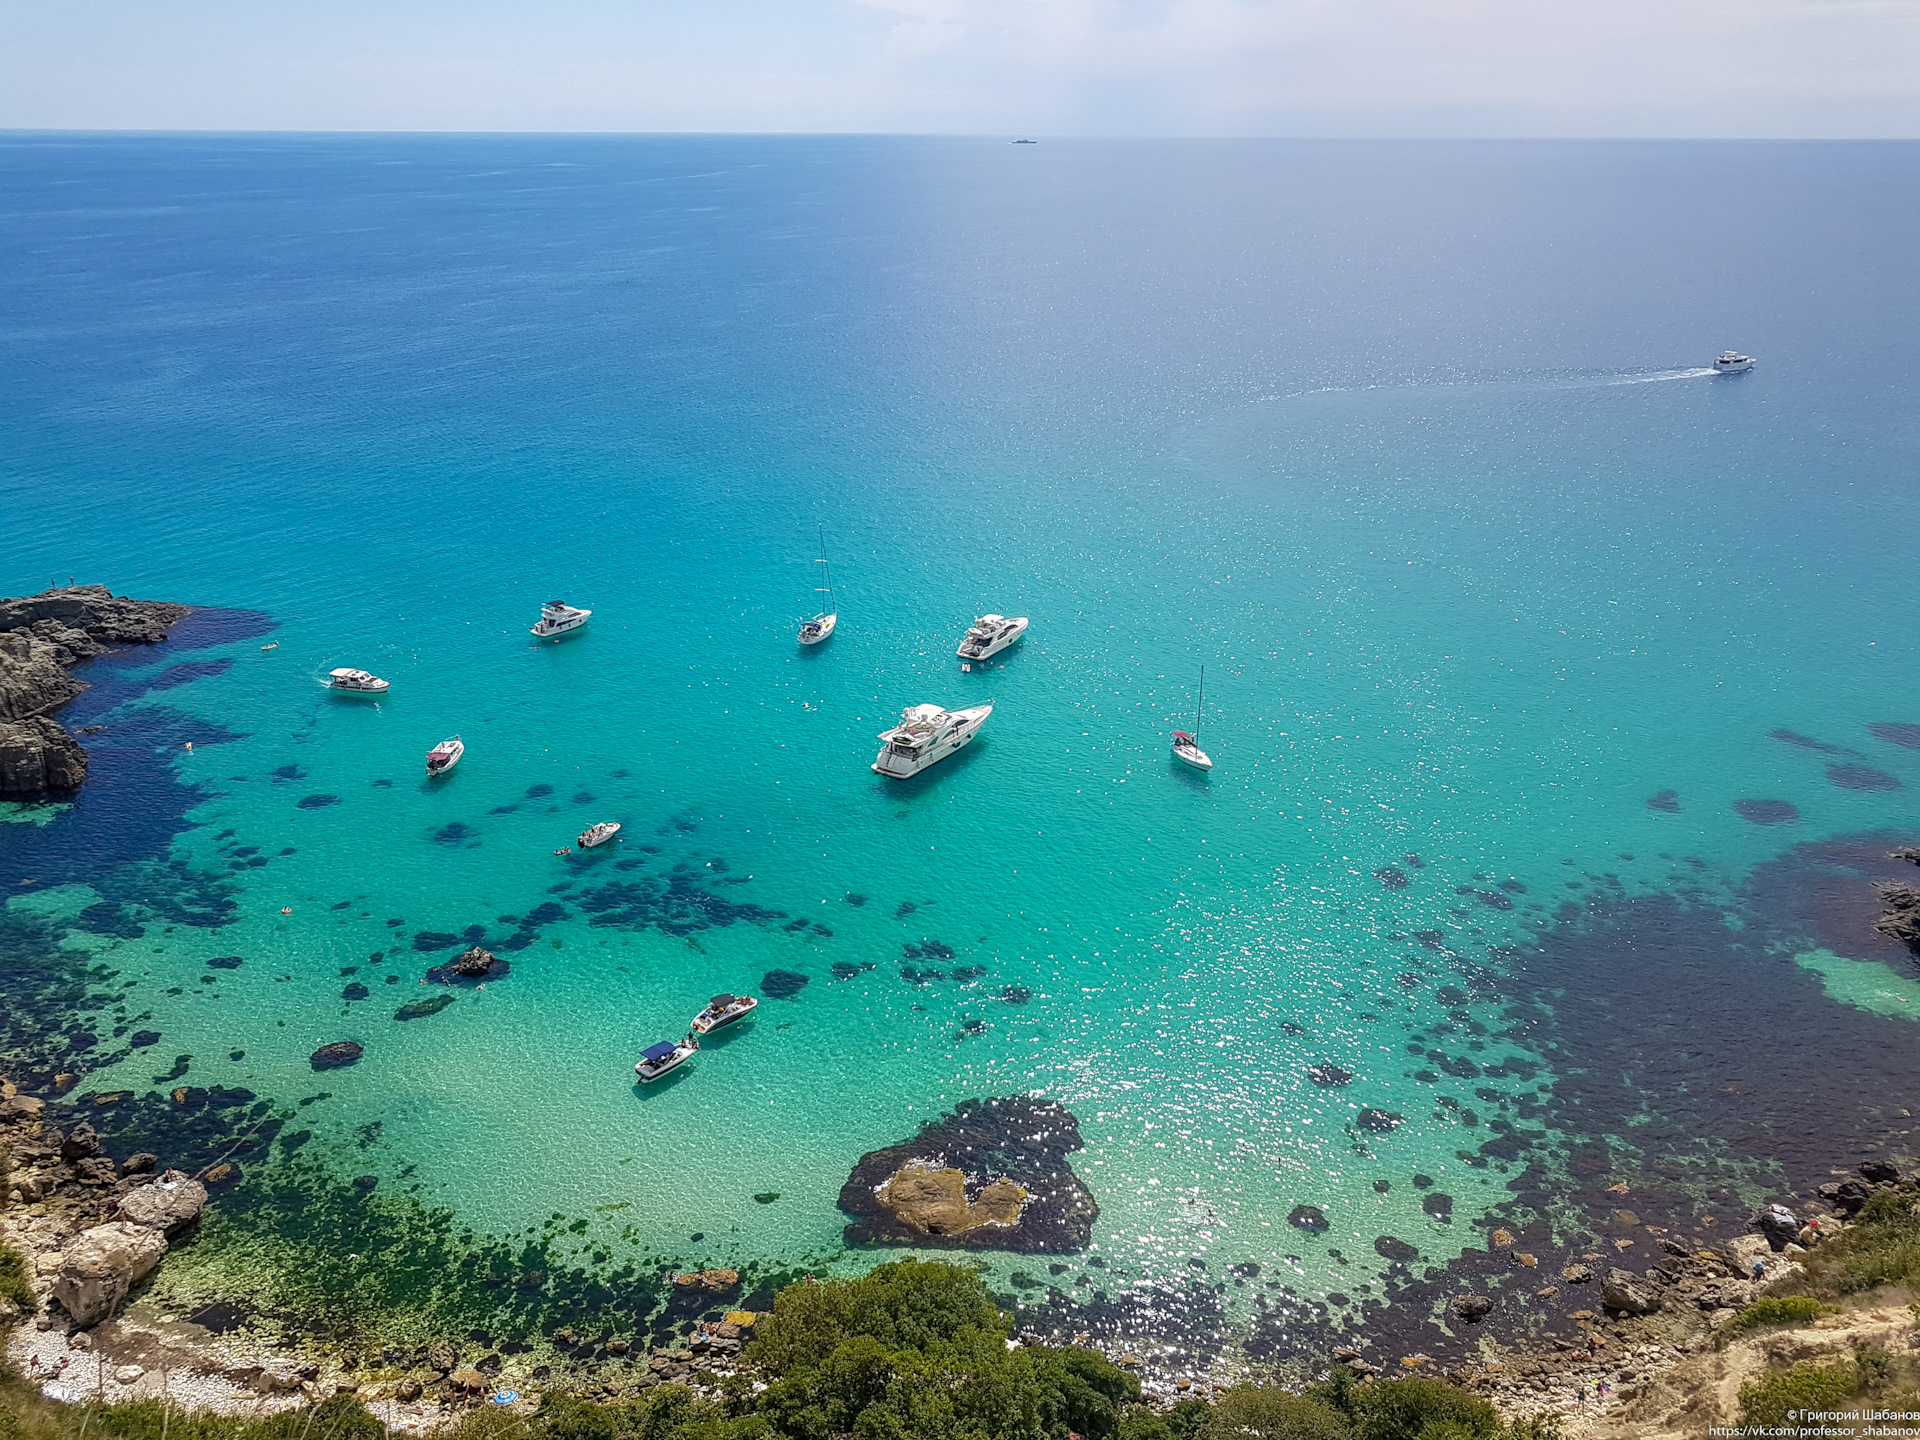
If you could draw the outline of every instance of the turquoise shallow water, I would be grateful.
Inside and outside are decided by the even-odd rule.
[[[267,612],[278,629],[204,653],[232,668],[143,699],[244,737],[163,756],[202,795],[170,853],[236,887],[231,924],[66,937],[123,974],[162,1039],[83,1083],[144,1090],[183,1053],[189,1080],[299,1100],[311,1158],[401,1181],[493,1234],[581,1215],[584,1246],[723,1262],[840,1263],[837,1194],[852,1162],[967,1097],[1042,1092],[1079,1116],[1100,1252],[1121,1284],[1183,1284],[1192,1259],[1260,1263],[1310,1297],[1373,1285],[1382,1233],[1444,1261],[1476,1238],[1424,1211],[1411,1174],[1433,1175],[1464,1217],[1499,1198],[1517,1166],[1463,1160],[1482,1137],[1412,1074],[1429,1031],[1481,1065],[1542,1058],[1502,1032],[1499,948],[1539,937],[1568,898],[1733,882],[1796,841],[1911,825],[1920,758],[1866,728],[1915,718],[1910,388],[1912,147],[1296,146],[721,140],[14,140],[6,141],[4,369],[9,593],[75,575],[130,593]],[[631,1062],[719,990],[755,989],[776,968],[809,980],[656,1092],[635,1092]],[[509,934],[540,904],[558,905],[500,980],[423,1020],[390,1018],[447,950],[416,950],[420,932]],[[876,735],[908,703],[994,700],[997,711],[972,749],[905,787],[870,774]],[[615,890],[677,869],[702,894],[779,913],[673,933]],[[827,526],[842,623],[828,645],[799,649],[817,523]],[[1019,648],[967,675],[951,653],[970,617],[987,609],[1034,617]],[[1188,720],[1206,666],[1208,779],[1169,766],[1165,733]],[[525,632],[550,593],[596,610],[589,633],[542,649]],[[73,919],[101,889],[25,885],[10,906]],[[361,665],[395,682],[380,704],[326,695],[330,666]],[[552,853],[595,818],[624,822],[621,844],[582,863]],[[421,780],[425,749],[457,731],[469,752],[445,783]],[[339,1037],[368,1046],[359,1066],[314,1076],[307,1053]],[[1698,369],[1730,342],[1763,358],[1737,379]],[[1792,823],[1750,824],[1737,800],[1788,801]],[[1462,966],[1492,966],[1487,990],[1442,997]],[[1390,1137],[1353,1128],[1363,1105],[1404,1116]],[[1326,1236],[1288,1228],[1298,1204],[1326,1210]],[[1876,771],[1883,789],[1835,784],[1833,764]],[[1769,737],[1781,727],[1849,752],[1828,755]],[[1342,1089],[1311,1082],[1322,1062],[1354,1072]],[[911,984],[901,967],[982,972]]]

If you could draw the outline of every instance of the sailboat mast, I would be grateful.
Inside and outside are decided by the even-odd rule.
[[[1196,708],[1195,737],[1196,745],[1199,739],[1201,718],[1204,704],[1204,665],[1200,670],[1199,691]]]
[[[823,566],[823,577],[826,582],[824,588],[828,598],[825,613],[834,613],[835,609],[831,581],[830,566],[828,562],[824,544],[824,527],[822,522],[819,528],[821,555],[821,562]]]

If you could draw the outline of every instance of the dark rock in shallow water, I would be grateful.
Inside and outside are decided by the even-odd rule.
[[[1316,1234],[1325,1233],[1330,1227],[1330,1223],[1326,1215],[1319,1207],[1302,1204],[1294,1207],[1290,1212],[1288,1218],[1289,1225],[1306,1232]]]
[[[1645,803],[1647,809],[1668,813],[1679,813],[1680,807],[1677,790],[1667,789],[1658,792],[1647,799]]]
[[[1377,1134],[1391,1134],[1404,1120],[1404,1115],[1368,1107],[1360,1110],[1357,1119],[1357,1123],[1360,1129]]]
[[[1386,890],[1402,890],[1408,888],[1410,882],[1403,872],[1391,865],[1377,869],[1373,872]]]
[[[445,994],[414,1001],[402,1006],[395,1012],[394,1019],[398,1021],[408,1021],[433,1015],[454,1003],[456,997]]]
[[[356,982],[344,987],[341,993],[343,999],[350,1002],[367,999],[371,992],[366,985]]]
[[[844,896],[845,903],[857,907],[862,907],[866,905],[869,899],[867,895],[849,891]]]
[[[238,969],[243,963],[242,957],[236,956],[220,956],[210,958],[206,963],[209,968],[224,970]]]
[[[446,965],[434,967],[427,972],[428,982],[437,984],[474,983],[502,978],[510,972],[510,964],[498,958],[491,952],[475,944]]]
[[[362,1044],[351,1041],[340,1041],[328,1044],[315,1051],[310,1058],[311,1067],[316,1071],[321,1071],[349,1066],[357,1063],[364,1053]]]
[[[1492,1312],[1494,1305],[1492,1298],[1482,1295],[1461,1295],[1453,1298],[1448,1305],[1449,1318],[1469,1324],[1477,1324]]]
[[[763,976],[760,986],[762,993],[771,998],[792,998],[798,995],[809,982],[809,977],[800,973],[776,968]]]
[[[846,980],[877,967],[873,962],[864,962],[858,963],[843,961],[833,963],[829,969],[835,980]]]
[[[1868,725],[1869,733],[1881,740],[1910,750],[1920,750],[1920,724],[1900,722],[1878,722]]]
[[[1082,1144],[1075,1118],[1061,1106],[1024,1097],[966,1101],[949,1114],[927,1123],[913,1140],[863,1155],[840,1193],[839,1208],[855,1218],[844,1234],[849,1244],[894,1244],[925,1248],[984,1248],[1028,1253],[1079,1250],[1088,1245],[1099,1206],[1066,1161]]]
[[[1353,1078],[1354,1073],[1332,1063],[1322,1063],[1308,1067],[1307,1074],[1312,1083],[1323,1088],[1336,1088],[1346,1086]]]
[[[133,1033],[129,1038],[129,1047],[134,1048],[146,1048],[157,1043],[162,1037],[161,1033],[148,1030],[141,1030]]]
[[[1422,1210],[1434,1219],[1444,1222],[1450,1222],[1454,1199],[1448,1194],[1436,1191],[1423,1196],[1421,1203]]]
[[[1419,1252],[1415,1246],[1391,1236],[1381,1236],[1376,1239],[1373,1247],[1378,1255],[1392,1262],[1407,1262],[1418,1258]]]
[[[296,802],[297,808],[308,809],[325,808],[339,803],[340,797],[336,794],[311,794]]]
[[[1895,790],[1904,788],[1902,782],[1893,775],[1861,765],[1835,765],[1829,767],[1826,772],[1828,780],[1839,788],[1862,791]]]
[[[999,998],[1004,1003],[1011,1005],[1026,1005],[1031,998],[1031,991],[1026,987],[1018,985],[1011,985],[1004,988]]]
[[[1920,952],[1920,890],[1907,884],[1890,882],[1875,885],[1886,910],[1875,923],[1875,931],[1904,944]]]
[[[1768,826],[1798,821],[1799,816],[1798,808],[1788,802],[1773,800],[1742,800],[1734,801],[1734,808],[1744,819],[1756,825]]]

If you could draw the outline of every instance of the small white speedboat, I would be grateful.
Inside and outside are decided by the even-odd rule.
[[[1752,369],[1755,363],[1754,358],[1729,349],[1714,361],[1714,370],[1722,374],[1739,373]]]
[[[554,600],[543,604],[540,620],[531,628],[530,633],[537,639],[559,638],[576,631],[585,626],[593,612],[588,609],[573,607],[560,600]]]
[[[427,756],[426,767],[429,778],[436,778],[449,772],[463,756],[465,746],[458,735],[436,745]]]
[[[691,1020],[692,1029],[699,1034],[704,1035],[726,1027],[753,1014],[757,1009],[758,1001],[755,997],[722,994],[712,997],[710,1004]]]
[[[363,670],[348,668],[335,668],[329,672],[328,688],[338,693],[357,695],[384,695],[390,688],[390,682]]]
[[[957,651],[959,657],[969,662],[987,659],[1013,644],[1023,636],[1029,625],[1028,617],[1005,617],[995,614],[988,614],[977,619],[967,632]]]
[[[618,822],[600,822],[589,827],[578,836],[576,842],[581,849],[592,849],[604,844],[614,838],[622,828]]]
[[[993,710],[992,702],[951,712],[928,703],[906,708],[897,727],[878,736],[885,745],[870,768],[888,778],[907,778],[917,774],[970,743]]]
[[[661,1079],[691,1058],[699,1049],[698,1040],[691,1033],[680,1042],[660,1042],[646,1049],[634,1068],[642,1083],[649,1083]]]
[[[817,645],[831,636],[837,624],[837,609],[834,601],[831,577],[824,544],[824,526],[820,530],[821,554],[817,562],[823,566],[823,585],[815,589],[826,596],[824,608],[812,618],[803,623],[798,633],[798,643],[808,646]]]

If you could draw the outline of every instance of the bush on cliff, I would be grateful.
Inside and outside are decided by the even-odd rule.
[[[759,1323],[747,1355],[770,1382],[756,1407],[778,1436],[809,1440],[850,1433],[868,1440],[1054,1440],[1071,1430],[1091,1440],[1114,1440],[1127,1407],[1140,1399],[1138,1382],[1096,1353],[1078,1348],[1007,1347],[1010,1326],[974,1273],[953,1266],[910,1260],[884,1265],[860,1279],[795,1285],[779,1293],[773,1314]]]
[[[10,1302],[25,1313],[32,1313],[37,1307],[37,1300],[28,1281],[25,1260],[16,1250],[0,1244],[0,1299]],[[5,1325],[0,1323],[0,1333],[4,1333]]]
[[[1813,1249],[1804,1261],[1810,1273],[1805,1287],[1817,1294],[1855,1295],[1885,1285],[1920,1280],[1920,1217],[1913,1213],[1920,1198],[1913,1190],[1903,1187],[1897,1190],[1877,1190],[1867,1201],[1847,1230]]]
[[[1802,1364],[1789,1370],[1773,1372],[1742,1388],[1739,1395],[1744,1421],[1751,1426],[1786,1427],[1793,1425],[1797,1412],[1842,1408],[1858,1388],[1858,1376],[1852,1364],[1823,1367]]]
[[[1825,1304],[1809,1296],[1768,1296],[1742,1307],[1716,1334],[1716,1341],[1721,1344],[1740,1334],[1767,1327],[1810,1324],[1825,1314],[1839,1313],[1839,1307]]]

